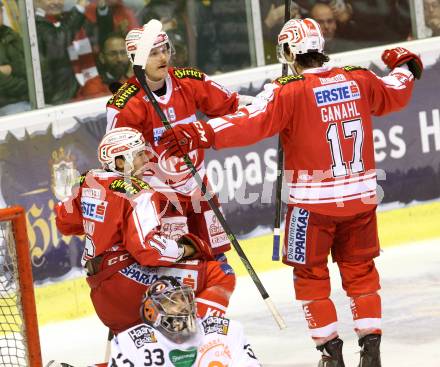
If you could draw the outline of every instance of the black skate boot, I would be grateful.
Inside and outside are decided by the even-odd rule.
[[[345,367],[342,352],[343,341],[339,338],[335,338],[320,346],[315,348],[322,352],[322,356],[319,362],[318,367]]]
[[[360,362],[358,367],[381,367],[380,349],[381,335],[377,334],[369,334],[359,339],[359,346],[361,347],[360,356]]]

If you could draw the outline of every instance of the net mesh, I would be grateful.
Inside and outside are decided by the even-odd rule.
[[[0,365],[5,367],[28,366],[26,354],[26,343],[23,316],[20,299],[20,288],[18,280],[17,257],[12,225],[11,221],[0,221]]]

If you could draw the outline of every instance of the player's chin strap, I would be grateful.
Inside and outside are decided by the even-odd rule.
[[[258,276],[229,226],[219,208],[213,200],[213,195],[207,188],[191,160],[188,155],[184,155],[183,159],[195,180],[204,197],[207,201],[228,237],[231,243],[259,291],[267,306],[270,310],[280,329],[286,328],[286,324],[270,298],[266,290]],[[161,30],[162,25],[158,20],[152,19],[144,26],[142,37],[139,41],[133,65],[133,69],[134,73],[152,106],[167,130],[172,128],[170,124],[147,83],[145,73],[145,69],[148,56],[155,39]]]

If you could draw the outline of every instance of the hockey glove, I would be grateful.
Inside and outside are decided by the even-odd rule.
[[[187,124],[182,124],[175,126],[171,129],[165,131],[160,139],[160,143],[166,147],[167,151],[164,158],[168,158],[172,156],[182,157],[192,151],[201,148],[205,149],[211,147],[214,142],[214,132],[212,127],[208,124],[202,121],[197,121]]]
[[[204,241],[200,238],[192,234],[187,233],[180,238],[177,242],[184,246],[189,246],[193,248],[195,252],[189,256],[183,256],[182,260],[193,259],[198,259],[211,261],[214,260],[214,257],[211,246],[210,246]]]
[[[386,66],[392,70],[396,67],[407,64],[408,68],[415,78],[420,79],[423,71],[423,64],[421,60],[417,55],[402,47],[399,47],[388,50],[385,50],[382,55],[382,59]]]

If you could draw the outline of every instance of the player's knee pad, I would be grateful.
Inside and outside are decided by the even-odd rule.
[[[293,269],[294,277],[294,284],[296,299],[305,301],[310,300],[327,299],[330,295],[330,275],[326,264],[320,267],[296,267]]]
[[[369,261],[353,263],[345,262],[337,262],[341,275],[343,288],[349,297],[354,297],[359,295],[372,294],[380,290],[379,275],[375,266],[374,260],[369,260]]]
[[[204,289],[196,295],[198,317],[215,316],[222,316],[226,311],[230,297],[235,288],[236,278],[232,267],[228,264],[215,261],[208,261],[206,269],[206,284]]]

